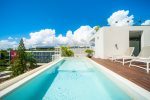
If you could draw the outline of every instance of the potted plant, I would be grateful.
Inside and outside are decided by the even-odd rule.
[[[86,54],[87,52],[87,57],[91,58],[93,55],[93,53],[94,51],[90,49],[85,50]]]
[[[64,57],[73,57],[74,56],[74,52],[68,47],[63,47],[62,45],[61,50],[63,58]]]

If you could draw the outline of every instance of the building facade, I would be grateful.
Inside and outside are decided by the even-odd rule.
[[[90,41],[92,47],[95,52],[94,57],[99,58],[106,59],[111,56],[116,55],[120,55],[124,53],[129,47],[135,47],[134,54],[136,57],[140,51],[142,47],[146,46],[150,46],[150,26],[131,26],[115,27],[109,26],[107,27],[103,27],[95,34],[91,37],[89,41]]]
[[[48,63],[52,61],[55,54],[56,55],[60,55],[60,51],[54,51],[56,50],[52,51],[25,51],[31,53],[32,53],[33,56],[37,63]]]

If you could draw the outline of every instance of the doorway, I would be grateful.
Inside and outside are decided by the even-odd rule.
[[[141,39],[143,31],[129,31],[129,42],[130,40],[129,45],[131,47],[135,47],[133,54],[134,56],[138,56],[139,52],[140,54],[141,48]]]

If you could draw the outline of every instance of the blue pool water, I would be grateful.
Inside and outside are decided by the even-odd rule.
[[[1,99],[6,100],[42,100],[40,99],[47,100],[131,100],[132,98],[124,91],[120,88],[101,72],[96,70],[96,69],[93,64],[92,64],[85,59],[69,58],[65,60],[63,60],[53,66],[47,70],[43,72],[31,80],[22,85],[6,95]]]

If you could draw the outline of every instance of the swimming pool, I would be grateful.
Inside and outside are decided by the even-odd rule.
[[[128,100],[135,99],[135,97],[131,94],[130,94],[114,82],[106,75],[105,75],[103,71],[97,69],[93,63],[88,60],[84,58],[67,58],[62,60],[43,72],[38,75],[7,94],[1,98],[4,100],[42,100],[40,99],[47,100]]]

